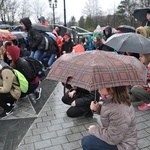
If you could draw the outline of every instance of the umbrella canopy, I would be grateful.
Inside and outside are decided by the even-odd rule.
[[[105,27],[97,27],[94,31],[94,33],[99,34],[103,34],[103,29],[104,31]],[[118,31],[114,28],[112,28],[112,33],[116,33]]]
[[[121,25],[117,27],[117,30],[119,30],[123,33],[134,32],[136,31],[134,27],[127,25]]]
[[[147,20],[146,15],[149,10],[150,12],[150,7],[147,8],[135,9],[133,15],[138,21],[143,22],[146,20]]]
[[[17,40],[18,39],[26,38],[27,37],[27,33],[22,31],[14,31],[10,33],[15,36],[16,36]]]
[[[88,51],[81,53],[75,53],[65,54],[55,61],[51,69],[46,78],[46,79],[50,79],[66,83],[67,79],[68,80],[68,84],[86,89],[90,91],[91,91],[103,88],[122,86],[133,85],[145,84],[145,83],[147,76],[147,68],[137,59],[135,57],[122,55],[115,54],[114,52],[108,52],[96,50],[92,50],[94,51]]]
[[[33,27],[38,30],[46,32],[51,32],[51,29],[49,27],[39,24],[33,24]]]
[[[11,32],[10,32],[7,30],[0,30],[0,40],[2,41],[11,40],[15,40],[16,38],[16,36],[12,35]]]
[[[120,52],[127,52],[138,53],[145,54],[150,53],[150,40],[139,34],[135,33],[118,33],[120,34],[115,34],[110,37],[106,42],[105,44],[111,47]]]
[[[0,27],[0,29],[7,30],[11,29],[11,26],[8,24],[1,24]]]

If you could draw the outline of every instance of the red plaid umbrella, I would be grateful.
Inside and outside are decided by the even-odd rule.
[[[112,52],[108,52],[96,50],[92,50],[94,51],[88,51],[81,53],[77,53],[65,54],[55,61],[51,69],[46,78],[46,79],[50,79],[55,80],[66,83],[67,80],[69,81],[67,83],[76,86],[92,91],[98,89],[104,88],[121,86],[134,85],[144,85],[147,77],[147,69],[139,60],[134,57],[131,56],[119,55]]]

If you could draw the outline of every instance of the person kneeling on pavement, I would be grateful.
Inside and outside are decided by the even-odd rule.
[[[20,98],[21,94],[20,86],[19,85],[18,81],[16,77],[12,71],[11,69],[7,69],[7,68],[3,70],[3,65],[6,66],[8,65],[6,64],[1,60],[0,65],[0,108],[1,106],[4,110],[2,114],[0,114],[0,118],[3,118],[13,113],[13,110],[15,102]]]
[[[95,98],[95,93],[96,95],[96,100],[99,101],[99,97],[100,97],[99,93],[94,91],[90,92],[84,89],[77,87],[72,87],[68,85],[65,87],[70,87],[69,89],[62,98],[62,102],[66,104],[71,105],[71,106],[67,111],[66,113],[68,117],[78,117],[84,115],[86,116],[84,117],[93,117],[93,113],[90,108],[90,104]]]
[[[16,46],[9,46],[6,50],[6,52],[8,59],[12,61],[11,63],[11,67],[18,70],[19,71],[24,75],[29,83],[29,87],[27,93],[25,93],[25,96],[22,92],[21,98],[24,97],[29,94],[29,98],[32,100],[36,100],[40,99],[41,95],[41,90],[43,90],[39,87],[40,81],[39,76],[38,78],[37,74],[31,82],[29,79],[32,75],[33,73],[34,75],[34,71],[33,69],[28,62],[21,58],[20,55],[20,49]]]

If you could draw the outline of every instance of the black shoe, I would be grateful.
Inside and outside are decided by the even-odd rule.
[[[89,112],[85,113],[85,117],[93,117],[93,112],[91,111],[87,111]]]
[[[12,103],[14,104],[8,103],[7,104],[10,108],[14,110],[16,107],[16,102]]]
[[[35,96],[36,100],[39,100],[41,97],[42,88],[39,88],[39,91],[36,91]]]
[[[5,118],[10,115],[13,114],[13,110],[12,107],[10,111],[4,110],[4,111],[1,115],[0,113],[0,118]]]

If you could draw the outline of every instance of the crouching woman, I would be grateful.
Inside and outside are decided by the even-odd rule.
[[[84,136],[82,140],[82,144],[83,150],[135,150],[137,145],[137,138],[136,123],[135,118],[134,109],[130,102],[128,93],[126,87],[114,87],[105,89],[98,90],[102,97],[103,102],[102,106],[98,103],[91,102],[90,109],[100,114],[101,118],[102,126],[98,127],[94,125],[89,126],[89,131],[90,135],[86,136]]]
[[[21,94],[21,90],[20,89],[19,84],[16,77],[11,69],[8,68],[2,69],[3,68],[1,64],[0,65],[0,107],[2,107],[4,111],[2,112],[4,113],[0,114],[0,118],[2,118],[6,117],[14,112],[13,111],[15,101],[16,101],[20,98]]]

